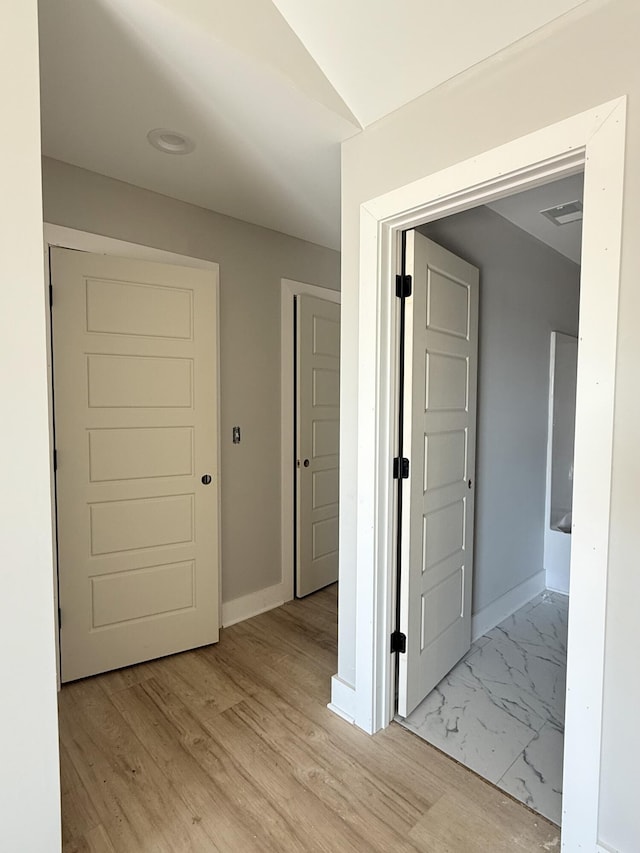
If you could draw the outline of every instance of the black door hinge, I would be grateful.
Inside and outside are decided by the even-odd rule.
[[[49,305],[50,309],[52,308],[53,304],[53,288],[51,283],[49,283]]]
[[[396,457],[393,461],[393,479],[409,479],[409,459]]]
[[[57,453],[57,449],[53,449],[53,466],[54,472],[57,471],[58,465]]]
[[[399,631],[394,631],[391,635],[391,653],[395,653],[397,652],[402,654],[406,653],[406,635]]]
[[[60,605],[58,608],[58,627],[59,631],[61,629],[62,619],[62,613]]]
[[[396,275],[396,296],[399,298],[406,298],[411,296],[412,290],[412,276],[408,274],[404,275]]]

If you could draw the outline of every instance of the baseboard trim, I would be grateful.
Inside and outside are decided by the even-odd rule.
[[[476,640],[490,630],[532,599],[546,588],[546,580],[545,571],[543,570],[512,589],[484,608],[472,617],[472,642]]]
[[[567,590],[558,588],[548,583],[546,585],[546,590],[565,596],[567,598],[569,597],[569,593]]]
[[[227,627],[273,609],[291,599],[289,584],[281,582],[272,586],[229,601],[222,604],[222,627]]]
[[[336,673],[331,680],[331,702],[327,705],[328,709],[351,724],[355,724],[355,701],[356,695],[354,687],[346,683]]]

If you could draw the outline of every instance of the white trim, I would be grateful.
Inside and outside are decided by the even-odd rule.
[[[237,598],[222,604],[222,627],[225,628],[280,606],[292,598],[288,594],[288,583],[284,580],[277,584]]]
[[[281,282],[281,556],[282,580],[287,591],[285,600],[293,599],[294,592],[294,533],[293,529],[294,507],[294,495],[292,463],[294,452],[294,390],[293,386],[294,354],[293,308],[295,296],[304,294],[339,304],[341,300],[340,292],[324,287],[304,283],[283,278]]]
[[[551,583],[546,582],[545,587],[548,592],[552,592],[566,597],[568,601],[569,595],[568,591],[563,589],[554,587]],[[545,574],[546,577],[546,571]]]
[[[626,99],[619,100],[611,116],[587,139],[584,190],[584,211],[577,384],[572,543],[571,548],[567,691],[565,726],[563,815],[563,850],[591,849],[598,840],[607,591],[617,347],[626,125]]]
[[[332,701],[327,705],[328,709],[342,718],[351,724],[355,724],[353,712],[355,705],[355,691],[353,687],[345,682],[336,675],[332,676]]]
[[[354,718],[358,726],[373,733],[392,719],[393,668],[389,645],[394,568],[392,547],[394,527],[392,470],[390,463],[395,447],[393,409],[397,372],[393,370],[396,345],[396,311],[390,277],[395,272],[397,232],[585,169],[579,362],[578,366],[572,560],[570,606],[562,850],[593,850],[597,844],[606,603],[618,302],[624,173],[626,98],[621,98],[508,143],[361,205],[358,347],[358,436],[356,589],[356,698]]]
[[[333,713],[351,725],[355,725],[355,721],[353,717],[349,716],[342,708],[335,705],[331,702],[329,702],[326,707]]]
[[[44,223],[44,234],[45,246],[58,246],[98,254],[113,255],[168,264],[176,264],[181,266],[219,271],[219,264],[215,262],[180,254],[87,232],[48,223]]]
[[[45,293],[48,289],[50,280],[49,257],[49,248],[53,246],[98,254],[111,255],[214,271],[216,275],[216,308],[218,349],[217,354],[217,366],[218,374],[215,386],[220,390],[220,333],[219,264],[211,261],[185,256],[179,254],[44,222],[43,226],[44,246],[44,279]],[[222,624],[221,585],[222,566],[220,474],[217,479],[218,497],[218,516],[219,614],[219,623]],[[57,527],[54,516],[52,528],[53,532],[54,599],[57,613],[58,601],[56,531]],[[48,387],[52,390],[51,341],[51,324],[49,319],[46,326],[47,350]],[[55,633],[58,691],[60,688],[60,662],[59,633],[57,629]],[[49,428],[53,448],[53,397],[49,393]],[[55,487],[55,475],[53,469],[53,456],[51,456],[50,477],[52,492]],[[221,472],[220,445],[219,441],[218,450],[217,471]],[[220,437],[220,405],[218,405],[218,434]],[[55,504],[52,493],[52,511],[55,516]]]
[[[472,624],[471,629],[472,643],[485,634],[526,604],[533,598],[545,590],[545,574],[544,570],[537,573],[507,592],[472,616]]]

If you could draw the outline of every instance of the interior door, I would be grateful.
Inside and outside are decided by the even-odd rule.
[[[55,433],[57,453],[57,500],[61,665],[62,680],[67,681],[217,641],[219,617],[217,377],[217,272],[206,271],[55,248],[51,253]]]
[[[402,556],[400,600],[401,631],[406,634],[406,654],[399,654],[398,713],[406,717],[470,648],[473,546],[479,270],[414,231],[406,233],[406,271],[413,276],[413,295],[406,300],[404,445],[410,458],[409,478],[403,483]]]
[[[297,296],[297,501],[296,596],[302,597],[338,580],[339,436],[340,350],[340,308],[338,304],[309,296]]]

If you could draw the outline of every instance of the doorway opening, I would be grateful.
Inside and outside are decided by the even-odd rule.
[[[339,614],[339,671],[332,681],[332,707],[370,733],[388,725],[394,714],[394,659],[389,639],[393,631],[395,575],[395,484],[391,462],[396,454],[397,316],[395,277],[399,271],[399,233],[437,219],[585,170],[583,238],[580,305],[580,343],[578,368],[571,561],[581,569],[571,575],[572,617],[569,624],[563,791],[563,845],[568,849],[594,847],[598,842],[598,827],[603,709],[603,687],[617,341],[625,151],[626,98],[620,98],[557,122],[393,189],[360,205],[359,269],[357,301],[350,303],[350,320],[357,320],[358,336],[350,363],[345,365],[357,390],[357,434],[344,450],[357,452],[357,480],[353,505],[344,522],[354,522],[354,568],[346,567],[341,582]]]
[[[281,285],[281,409],[282,431],[281,460],[281,522],[283,601],[306,596],[338,581],[338,478],[340,303],[340,292],[283,278]]]
[[[411,478],[398,481],[404,492],[400,529],[399,631],[407,634],[406,653],[399,655],[399,722],[554,822],[560,824],[574,429],[580,272],[581,219],[574,213],[563,226],[550,222],[541,211],[581,208],[583,175],[579,174],[432,222],[405,235],[407,271],[412,277],[412,291],[405,304],[404,452],[410,458]]]

